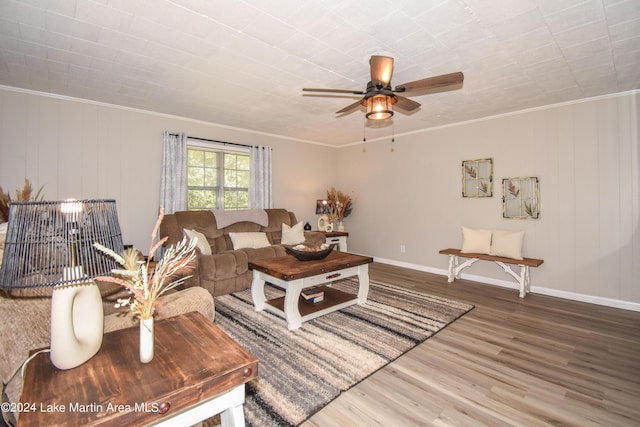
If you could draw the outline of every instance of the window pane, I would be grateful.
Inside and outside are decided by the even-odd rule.
[[[204,180],[203,185],[207,187],[216,187],[217,185],[217,170],[215,169],[205,169],[204,172]]]
[[[204,166],[208,167],[209,168],[217,168],[217,153],[215,152],[205,151],[204,154]]]
[[[236,208],[236,201],[235,192],[231,191],[225,191],[224,194],[224,209],[227,210],[235,210]]]
[[[211,209],[216,209],[216,191],[200,190],[188,190],[188,210]]]
[[[249,186],[250,175],[249,171],[238,171],[237,174],[237,187],[246,188],[250,187]]]
[[[202,168],[188,167],[188,186],[204,186],[204,171]]]
[[[224,166],[225,170],[228,169],[236,169],[236,163],[237,155],[233,154],[229,154],[225,153],[224,158]]]
[[[236,191],[237,199],[237,205],[238,209],[248,209],[249,207],[249,195],[248,191],[238,191],[237,193]]]
[[[225,170],[224,173],[225,180],[224,181],[224,186],[225,188],[230,187],[237,187],[236,171],[234,170]]]
[[[238,170],[249,171],[250,167],[250,160],[249,156],[242,155],[238,155],[237,158],[237,168]]]
[[[188,209],[215,209],[223,208],[229,210],[248,209],[248,199],[250,159],[248,155],[195,148],[188,148],[188,167],[187,171],[188,187]],[[218,196],[222,190],[221,202],[223,206],[218,206]]]
[[[224,209],[229,210],[248,209],[248,192],[244,191],[234,191],[228,190],[224,192],[225,205]]]
[[[187,161],[189,166],[204,166],[204,156],[205,152],[200,150],[196,150],[188,149],[187,152],[188,157],[187,155],[188,160]]]

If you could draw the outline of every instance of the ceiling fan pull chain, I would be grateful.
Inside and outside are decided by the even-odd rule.
[[[392,131],[391,146],[390,151],[393,152],[395,151],[395,123],[392,123]]]
[[[362,151],[363,153],[366,152],[366,117],[363,123],[363,147]]]

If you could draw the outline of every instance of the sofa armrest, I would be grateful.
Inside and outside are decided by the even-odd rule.
[[[158,305],[156,309],[155,319],[157,320],[174,316],[194,311],[200,312],[207,318],[213,322],[215,317],[215,309],[214,300],[211,294],[204,289],[199,287],[195,287],[187,289],[169,293],[158,298]],[[105,316],[104,325],[104,333],[138,325],[138,321],[130,309],[125,310],[107,315]]]

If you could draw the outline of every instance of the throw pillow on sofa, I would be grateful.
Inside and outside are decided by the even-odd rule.
[[[472,253],[489,254],[491,250],[492,234],[492,230],[480,229],[473,229],[462,226],[463,240],[461,252],[464,253]]]
[[[304,224],[301,220],[300,222],[292,227],[284,223],[282,225],[282,236],[281,243],[284,245],[296,245],[305,242],[304,228]]]
[[[271,245],[269,241],[265,232],[230,232],[229,236],[233,244],[234,250],[245,248],[254,248],[256,249],[270,246]]]
[[[211,248],[206,238],[203,233],[197,231],[192,229],[190,230],[184,228],[183,233],[187,238],[191,239],[195,238],[197,241],[196,246],[200,251],[202,255],[212,255]]]

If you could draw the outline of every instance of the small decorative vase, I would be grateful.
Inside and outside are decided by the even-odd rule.
[[[143,363],[148,363],[153,359],[154,355],[154,320],[152,316],[151,318],[147,319],[140,319],[140,336],[139,351],[140,361]]]
[[[345,230],[345,229],[344,225],[342,221],[339,221],[339,223],[337,229],[338,232],[344,232]]]

